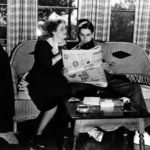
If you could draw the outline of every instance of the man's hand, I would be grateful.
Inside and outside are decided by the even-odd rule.
[[[109,72],[110,71],[110,67],[109,63],[102,63],[102,65],[103,69]]]
[[[103,62],[102,65],[103,69],[109,72],[110,73],[114,72],[112,71],[112,67],[116,64],[113,62],[109,63],[111,62],[107,63],[109,62]]]

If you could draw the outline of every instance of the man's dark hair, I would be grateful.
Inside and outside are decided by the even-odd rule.
[[[77,26],[78,30],[78,33],[80,33],[80,30],[83,29],[89,29],[93,34],[94,30],[94,27],[92,23],[93,22],[91,22],[87,19],[82,19],[78,20]]]

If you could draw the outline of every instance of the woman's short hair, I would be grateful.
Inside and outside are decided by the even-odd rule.
[[[59,25],[59,24],[64,23],[65,23],[65,21],[61,19],[57,19],[59,20],[51,20],[47,22],[46,22],[45,26],[46,24],[46,29],[48,34],[51,36],[53,36],[53,32],[56,31]]]
[[[80,30],[83,29],[89,29],[93,34],[94,30],[94,27],[92,23],[93,22],[91,22],[87,19],[80,19],[79,21],[78,19],[77,28],[79,34],[80,32]]]

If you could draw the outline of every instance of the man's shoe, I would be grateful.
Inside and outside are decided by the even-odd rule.
[[[145,145],[150,146],[150,136],[147,132],[144,132],[143,136],[144,134],[144,139]],[[139,144],[139,134],[137,130],[135,133],[134,140],[134,144]]]

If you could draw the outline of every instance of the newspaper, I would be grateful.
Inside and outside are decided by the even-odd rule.
[[[76,82],[87,83],[102,87],[106,87],[107,86],[107,82],[104,70],[102,66],[102,53],[101,46],[95,46],[95,47],[89,50],[82,50],[84,49],[76,50],[62,50],[62,55],[64,67],[64,75],[70,83],[71,82]]]

